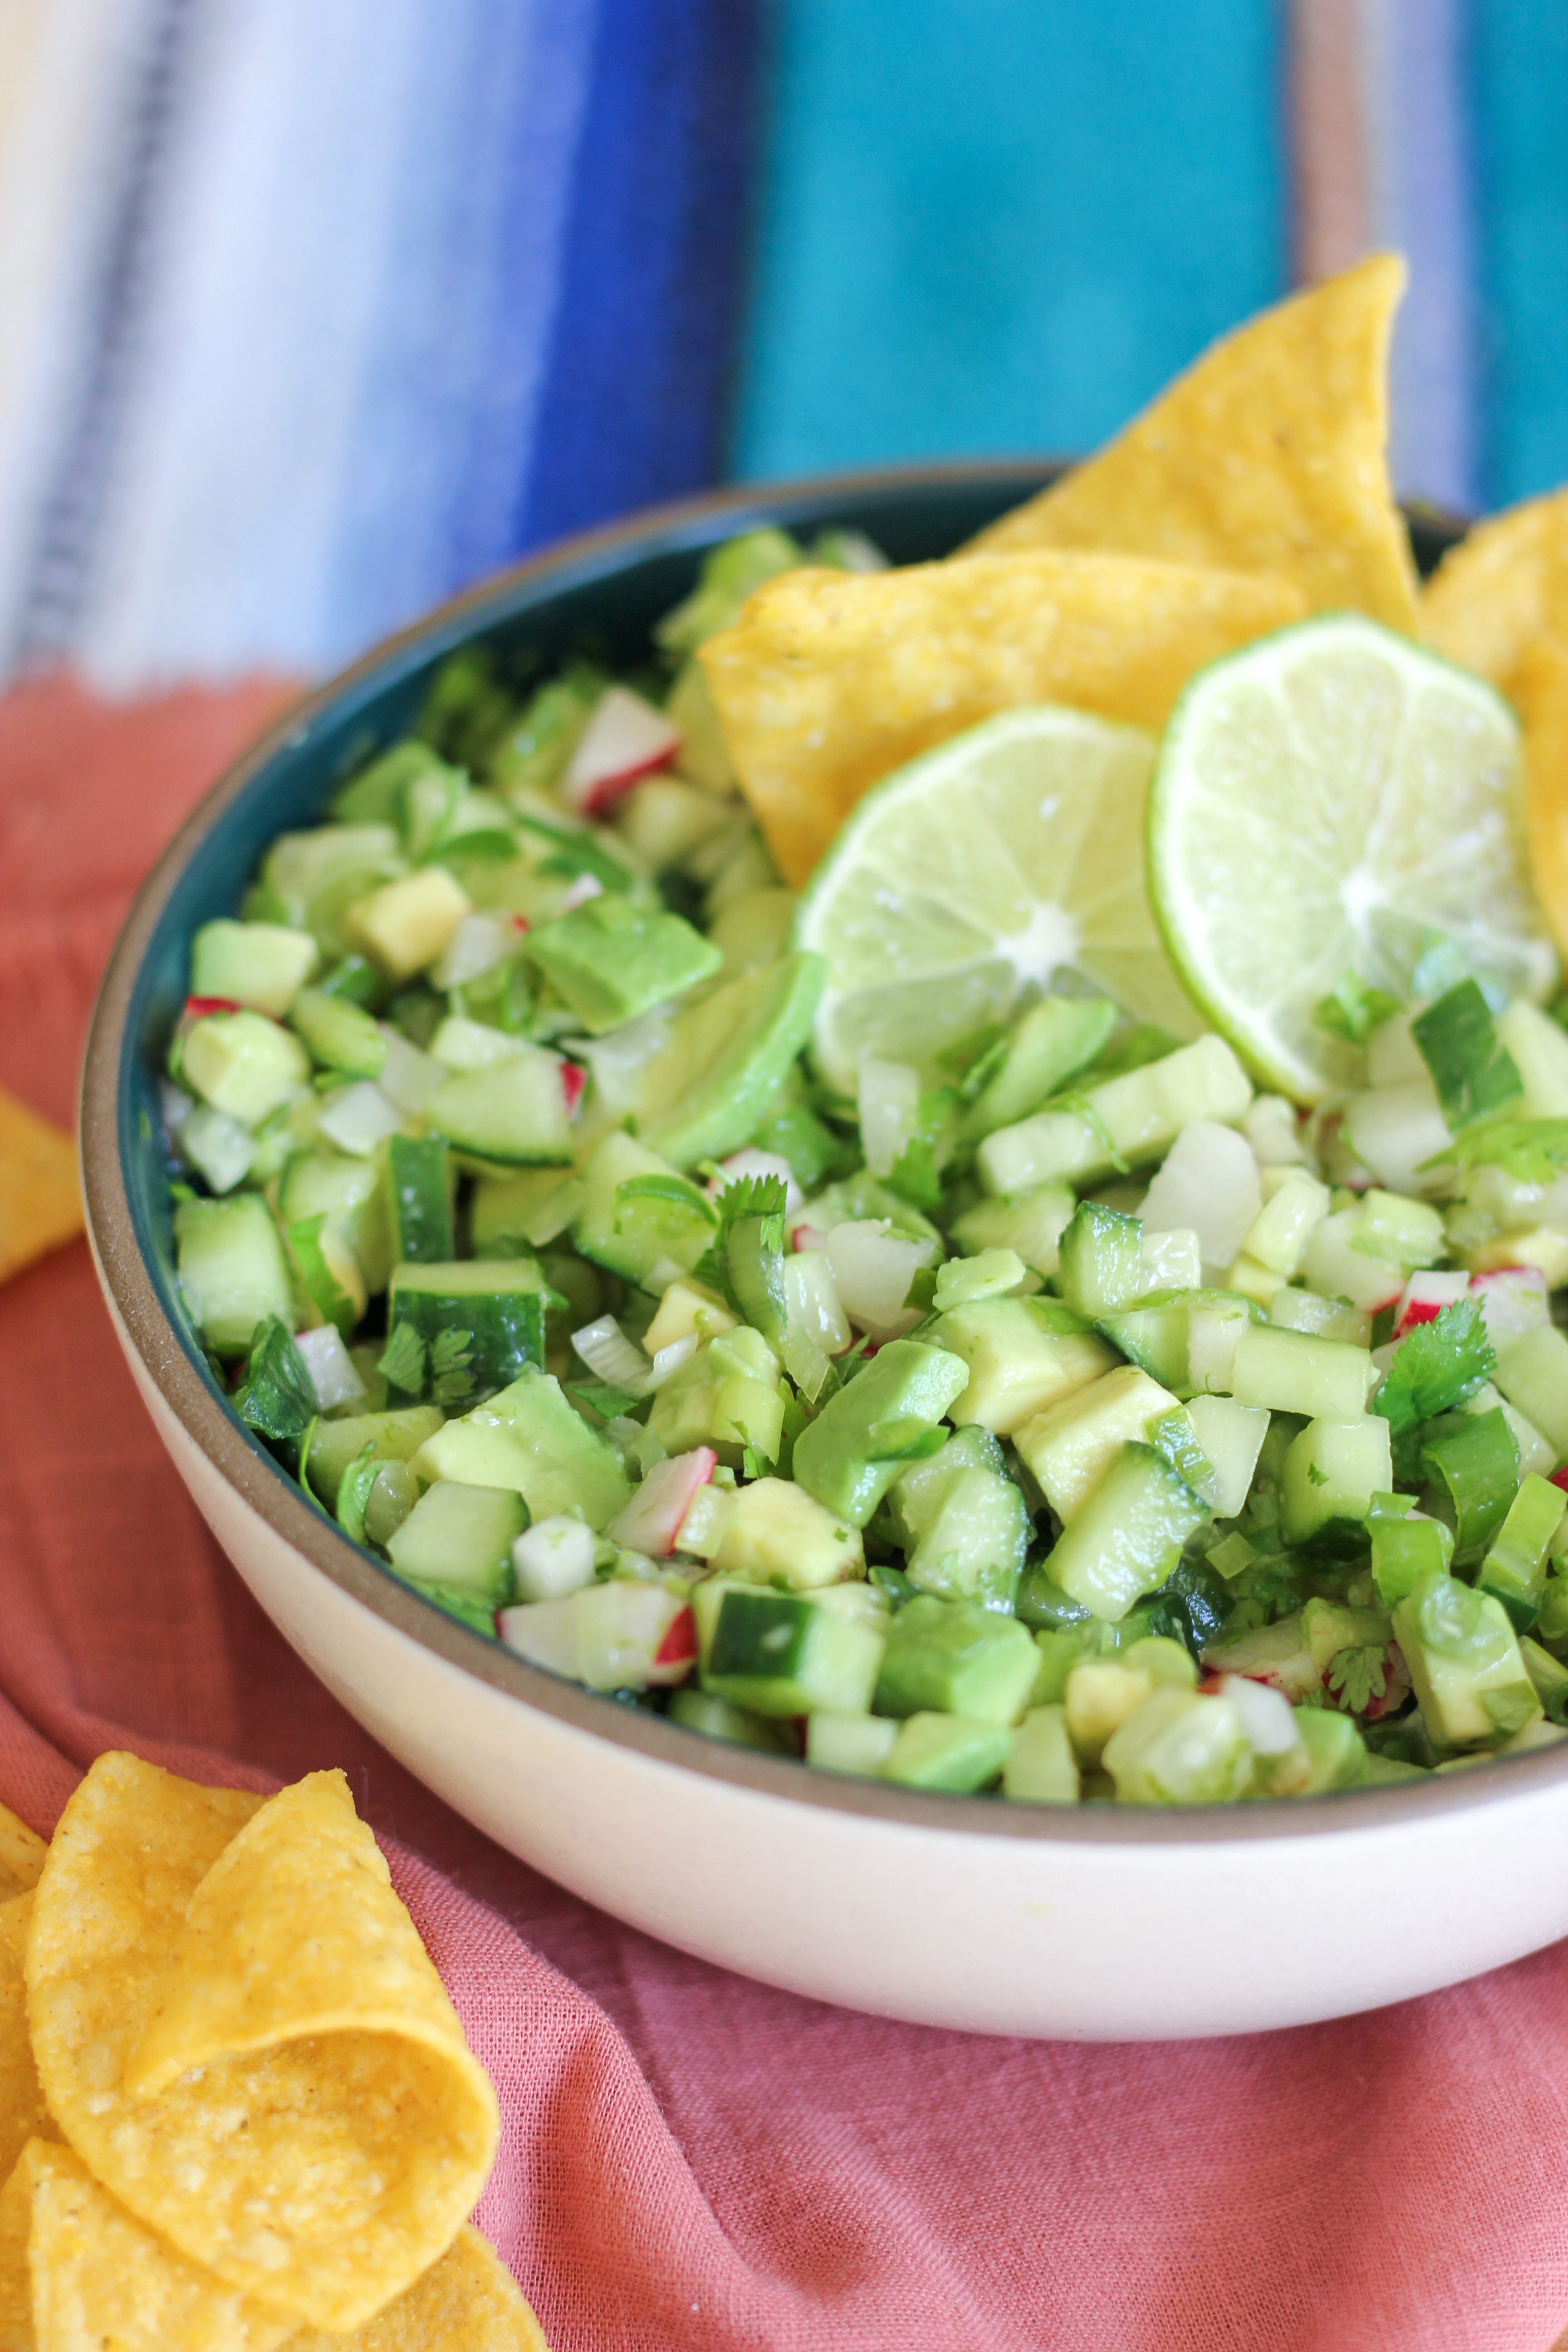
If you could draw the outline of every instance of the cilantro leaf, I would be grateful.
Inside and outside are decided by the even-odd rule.
[[[782,1305],[782,1258],[787,1194],[784,1180],[775,1176],[743,1178],[727,1184],[717,1198],[718,1229],[714,1238],[694,1271],[696,1279],[720,1290],[733,1308],[752,1320],[734,1286],[734,1257],[763,1262],[776,1255],[780,1262],[777,1291]],[[737,1237],[737,1230],[754,1222],[756,1232],[738,1236],[746,1246],[732,1253],[731,1241]],[[773,1286],[764,1274],[763,1286],[773,1306]]]
[[[307,1363],[286,1324],[275,1315],[261,1320],[253,1333],[242,1383],[231,1400],[241,1418],[260,1435],[280,1443],[300,1435],[321,1409]]]
[[[426,1370],[426,1349],[424,1341],[411,1324],[400,1323],[394,1328],[377,1364],[377,1369],[391,1386],[415,1397],[423,1394]]]
[[[1491,1007],[1476,980],[1467,978],[1448,989],[1411,1022],[1411,1034],[1431,1074],[1447,1125],[1456,1131],[1476,1120],[1496,1114],[1521,1096],[1523,1089],[1520,1070],[1500,1038]]]
[[[1377,988],[1363,982],[1352,970],[1342,972],[1329,993],[1316,1003],[1311,1015],[1314,1025],[1345,1042],[1359,1046],[1364,1045],[1374,1029],[1403,1009],[1399,1001]]]
[[[1443,1309],[1434,1320],[1418,1326],[1402,1341],[1373,1399],[1372,1410],[1389,1422],[1395,1437],[1464,1402],[1484,1385],[1494,1369],[1495,1356],[1476,1299],[1465,1298]]]
[[[1326,1673],[1327,1684],[1347,1712],[1362,1714],[1373,1699],[1383,1697],[1386,1684],[1386,1650],[1383,1644],[1342,1648],[1331,1658]]]
[[[1549,1186],[1568,1160],[1568,1118],[1530,1119],[1500,1118],[1473,1124],[1458,1137],[1449,1148],[1424,1165],[1432,1166],[1450,1164],[1464,1169],[1482,1164],[1496,1165],[1521,1182]]]
[[[474,1396],[476,1382],[468,1368],[471,1364],[473,1333],[468,1330],[450,1328],[438,1332],[430,1349],[431,1401],[447,1409],[462,1405]]]

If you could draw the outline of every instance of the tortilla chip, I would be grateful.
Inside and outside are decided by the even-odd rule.
[[[0,2273],[16,2239],[18,2206],[24,2238],[32,2343],[37,2352],[272,2352],[290,2336],[292,2322],[249,2301],[188,2260],[123,2209],[68,2147],[33,2140],[24,2151],[0,2205]],[[13,2251],[10,2301],[16,2300]],[[0,2283],[0,2313],[5,2310],[6,2287]]]
[[[0,1803],[0,1900],[31,1889],[37,1882],[47,1850],[47,1843],[5,1807]]]
[[[402,2292],[447,2247],[484,2185],[499,2131],[495,2098],[339,1773],[317,1774],[267,1801],[237,1791],[202,1790],[121,1753],[100,1758],[66,1807],[35,1897],[26,1972],[35,2054],[49,2106],[92,2171],[134,2214],[231,2285],[310,2326],[346,2333]]]
[[[24,1954],[32,1898],[29,1894],[0,1905],[0,2181],[7,2178],[27,2140],[42,2133],[56,2136],[48,2121],[33,2057],[26,2019]]]
[[[1540,637],[1552,637],[1568,646],[1568,490],[1519,505],[1477,526],[1446,556],[1422,594],[1422,634],[1435,649],[1511,694],[1513,677],[1529,646]]]
[[[483,2235],[466,2226],[444,2256],[394,2304],[349,2338],[304,2331],[289,2339],[284,2352],[550,2352],[536,2317]]]
[[[38,1256],[77,1236],[84,1223],[75,1139],[0,1088],[0,1280],[4,1280]]]
[[[0,2186],[0,2352],[37,2352],[32,2320],[30,2280],[27,2266],[27,2250],[31,2214],[31,2189],[18,2161]]]
[[[744,789],[786,883],[803,885],[849,808],[868,787],[919,753],[1005,708],[1055,701],[1151,728],[1162,726],[1186,679],[1204,664],[1304,614],[1300,592],[1281,581],[1111,554],[1044,552],[986,556],[859,575],[808,567],[783,575],[753,594],[738,623],[700,650]]]
[[[1531,873],[1535,890],[1559,950],[1568,956],[1568,640],[1543,639],[1530,646],[1514,667],[1512,683],[1523,726],[1525,766],[1525,814]]]
[[[1036,547],[1101,549],[1279,575],[1298,584],[1310,609],[1356,609],[1407,633],[1416,626],[1416,581],[1407,537],[1387,477],[1387,358],[1392,323],[1406,275],[1399,257],[1383,254],[1267,310],[1214,345],[1106,448],[987,530],[972,544],[974,551],[999,552]]]

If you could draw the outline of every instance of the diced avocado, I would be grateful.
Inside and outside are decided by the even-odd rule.
[[[765,1476],[742,1486],[722,1499],[729,1507],[717,1512],[713,1543],[688,1544],[683,1524],[680,1549],[696,1550],[717,1572],[759,1583],[782,1583],[801,1590],[829,1585],[864,1573],[864,1554],[859,1532],[825,1508],[792,1481]]]
[[[799,951],[719,987],[701,1002],[684,1008],[672,1024],[668,1039],[643,1072],[638,1132],[649,1147],[680,1168],[689,1167],[704,1159],[722,1159],[747,1142],[780,1090],[791,1065],[808,1039],[826,972],[824,959]]]
[[[546,1167],[481,1177],[473,1188],[468,1214],[470,1244],[475,1256],[494,1257],[526,1254],[547,1246],[569,1228],[582,1203],[583,1187],[578,1178],[563,1175],[558,1168]]]
[[[375,1461],[408,1463],[427,1439],[442,1427],[445,1416],[437,1406],[422,1405],[392,1412],[361,1414],[332,1421],[313,1421],[302,1445],[300,1475],[329,1510],[336,1509],[339,1486],[345,1471],[369,1447]]]
[[[1560,1458],[1568,1457],[1568,1336],[1552,1325],[1544,1324],[1500,1344],[1493,1379],[1497,1389],[1550,1441]]]
[[[448,1144],[443,1136],[406,1137],[391,1136],[383,1149],[382,1181],[395,1261],[402,1264],[449,1262],[455,1257],[453,1200],[455,1185]]]
[[[659,1307],[644,1335],[643,1345],[649,1357],[679,1339],[691,1336],[705,1340],[734,1328],[739,1320],[717,1293],[703,1283],[683,1278],[671,1282],[662,1293]]]
[[[1364,1525],[1374,1495],[1389,1490],[1393,1483],[1390,1424],[1377,1415],[1363,1414],[1354,1418],[1312,1420],[1292,1441],[1285,1457],[1280,1487],[1280,1529],[1286,1543],[1327,1551],[1360,1550],[1365,1542]]]
[[[194,1023],[179,1048],[179,1076],[205,1101],[249,1129],[255,1128],[310,1082],[310,1064],[303,1046],[292,1034],[261,1013],[244,1011],[207,1014]]]
[[[1544,1477],[1533,1473],[1523,1480],[1477,1574],[1477,1587],[1500,1600],[1518,1631],[1526,1632],[1536,1620],[1546,1587],[1549,1547],[1568,1508],[1568,1496]]]
[[[435,961],[445,950],[459,922],[471,911],[470,901],[452,874],[443,866],[432,865],[384,884],[353,904],[347,911],[346,925],[350,939],[393,981],[407,980]]]
[[[267,1203],[258,1193],[244,1192],[216,1201],[195,1199],[180,1202],[173,1215],[179,1283],[184,1301],[207,1346],[221,1358],[239,1357],[247,1351],[258,1324],[274,1315],[291,1329],[296,1322],[293,1289],[281,1236]]]
[[[1309,1707],[1298,1711],[1297,1734],[1308,1758],[1308,1777],[1293,1793],[1308,1795],[1362,1784],[1368,1776],[1368,1753],[1361,1733],[1352,1717],[1334,1708]]]
[[[712,1446],[730,1467],[741,1468],[745,1449],[771,1463],[778,1461],[784,1405],[776,1360],[761,1335],[742,1325],[699,1348],[658,1390],[648,1419],[648,1428],[670,1454],[685,1453],[700,1444]]]
[[[1427,1576],[1393,1611],[1393,1628],[1407,1664],[1426,1729],[1440,1747],[1458,1749],[1499,1746],[1542,1715],[1542,1705],[1522,1658],[1516,1633],[1500,1601],[1448,1576]]]
[[[1026,1265],[1047,1278],[1058,1271],[1060,1236],[1074,1216],[1075,1196],[1066,1185],[1047,1185],[1016,1198],[983,1200],[957,1219],[950,1231],[952,1241],[965,1253],[1002,1247],[1012,1248]]]
[[[1027,1010],[1013,1030],[1002,1065],[965,1112],[961,1129],[964,1141],[973,1141],[1028,1116],[1100,1054],[1117,1022],[1117,1007],[1107,999],[1051,995]]]
[[[415,1475],[429,1482],[447,1477],[461,1483],[510,1487],[521,1494],[534,1520],[576,1510],[598,1530],[628,1504],[632,1490],[615,1449],[589,1428],[568,1401],[556,1380],[531,1366],[508,1388],[443,1427],[420,1446],[410,1465]]]
[[[1068,1523],[1084,1506],[1129,1439],[1147,1443],[1154,1424],[1179,1408],[1176,1399],[1136,1366],[1123,1365],[1082,1386],[1038,1414],[1016,1433],[1016,1449],[1060,1519]]]
[[[1478,1416],[1454,1414],[1433,1423],[1419,1457],[1423,1475],[1446,1499],[1454,1518],[1456,1566],[1464,1570],[1485,1557],[1520,1485],[1518,1444],[1501,1409],[1494,1409]]]
[[[1146,1444],[1124,1443],[1050,1554],[1046,1567],[1057,1584],[1097,1616],[1118,1623],[1142,1597],[1163,1587],[1178,1563],[1184,1542],[1208,1517],[1205,1505],[1162,1455]]]
[[[321,960],[316,942],[308,932],[268,922],[244,922],[220,918],[201,926],[192,940],[190,993],[195,997],[224,999],[276,1018],[285,1015]]]
[[[390,1382],[410,1402],[426,1395],[453,1412],[510,1385],[527,1364],[543,1366],[548,1288],[536,1264],[528,1258],[403,1264],[393,1270],[388,1298],[388,1340],[381,1360]]]
[[[1253,1775],[1253,1755],[1237,1712],[1226,1698],[1167,1688],[1157,1690],[1109,1739],[1101,1761],[1113,1780],[1118,1801],[1161,1804],[1232,1801],[1244,1793]]]
[[[582,1171],[583,1196],[573,1235],[576,1250],[607,1270],[659,1294],[679,1276],[690,1273],[712,1242],[712,1228],[684,1211],[660,1221],[642,1213],[627,1219],[621,1188],[640,1179],[663,1178],[674,1190],[681,1185],[679,1171],[666,1159],[632,1136],[616,1130],[602,1139]],[[650,1191],[647,1201],[657,1207],[658,1196]]]
[[[907,1603],[891,1621],[874,1699],[877,1713],[901,1717],[930,1709],[1005,1726],[1016,1721],[1025,1709],[1036,1678],[1039,1656],[1028,1631],[1016,1621],[979,1605],[921,1596]]]
[[[1059,1704],[1033,1706],[1013,1733],[1002,1784],[1004,1796],[1016,1801],[1042,1803],[1077,1803],[1080,1795],[1079,1769],[1067,1731],[1064,1708]]]
[[[882,1771],[882,1778],[903,1786],[955,1793],[974,1793],[995,1780],[1006,1763],[1013,1738],[1005,1727],[947,1713],[920,1712],[901,1722]]]
[[[954,1308],[942,1317],[933,1332],[935,1343],[963,1360],[968,1370],[968,1381],[951,1409],[955,1424],[974,1423],[999,1435],[1008,1435],[1055,1401],[1067,1396],[1111,1369],[1115,1360],[1111,1349],[1089,1333],[1052,1329],[1053,1309],[1048,1302],[1001,1297]]]
[[[1404,1600],[1416,1583],[1427,1575],[1447,1573],[1453,1556],[1453,1532],[1442,1522],[1415,1511],[1413,1496],[1380,1492],[1373,1494],[1365,1524],[1372,1549],[1372,1573],[1379,1599],[1386,1609]]]
[[[454,1073],[437,1086],[426,1103],[425,1115],[430,1128],[460,1150],[488,1162],[503,1165],[565,1166],[573,1157],[573,1139],[560,1057],[525,1040],[512,1039],[506,1055],[483,1067]]]
[[[358,1003],[319,989],[304,988],[294,999],[290,1021],[318,1067],[334,1070],[351,1077],[378,1079],[387,1061],[388,1039],[370,1014]]]
[[[504,1606],[512,1590],[511,1545],[528,1524],[528,1513],[521,1496],[514,1490],[441,1481],[426,1490],[387,1544],[388,1558],[396,1572],[419,1583],[450,1585],[493,1607]]]
[[[820,1709],[847,1714],[862,1714],[868,1708],[882,1653],[883,1635],[881,1621],[845,1615],[810,1595],[784,1593],[716,1578],[698,1585],[692,1598],[700,1653],[702,1687],[759,1714],[774,1717],[810,1715]]]
[[[942,1598],[1009,1604],[1027,1550],[1031,1525],[1021,1492],[1004,1470],[996,1443],[976,1426],[959,1431],[925,1461],[911,1464],[900,1473],[889,1496],[894,1517],[904,1531],[908,1576],[916,1588]]]
[[[950,1409],[966,1384],[967,1368],[957,1355],[915,1340],[897,1339],[889,1343],[827,1401],[795,1442],[793,1467],[795,1479],[824,1506],[857,1527],[864,1527],[887,1492],[902,1461],[910,1455]]]
[[[1087,1769],[1098,1766],[1110,1737],[1147,1700],[1156,1686],[1152,1678],[1121,1657],[1086,1660],[1073,1666],[1067,1678],[1064,1696],[1066,1726],[1076,1758]]]
[[[600,1034],[712,977],[721,969],[722,954],[680,917],[635,903],[619,893],[605,892],[530,932],[525,945],[528,957],[592,1034]]]
[[[1241,1253],[1288,1284],[1299,1273],[1313,1232],[1330,1212],[1330,1190],[1302,1168],[1290,1166],[1264,1171],[1265,1203],[1242,1241]]]
[[[899,1735],[899,1726],[891,1720],[866,1714],[851,1714],[819,1709],[807,1719],[805,1754],[807,1762],[816,1768],[868,1777],[879,1776]]]
[[[279,1217],[289,1227],[324,1214],[329,1228],[339,1234],[358,1265],[367,1293],[377,1294],[385,1288],[394,1259],[384,1197],[376,1169],[369,1160],[318,1150],[295,1153],[287,1163],[279,1189]]]

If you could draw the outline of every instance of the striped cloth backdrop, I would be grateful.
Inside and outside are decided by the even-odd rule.
[[[1568,12],[1558,0],[0,0],[0,675],[69,660],[112,690],[265,667],[320,673],[468,581],[565,530],[714,479],[967,451],[1074,450],[1100,439],[1225,325],[1376,244],[1403,247],[1414,275],[1395,354],[1394,473],[1405,493],[1468,510],[1568,478]]]

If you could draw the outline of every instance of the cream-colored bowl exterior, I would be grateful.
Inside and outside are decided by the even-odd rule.
[[[1568,1743],[1412,1784],[1308,1801],[1189,1811],[1037,1807],[926,1794],[809,1771],[793,1761],[714,1742],[567,1685],[465,1631],[353,1548],[242,1432],[171,1324],[141,1252],[120,1157],[117,1104],[134,978],[174,878],[200,851],[205,827],[337,688],[328,686],[215,788],[144,887],[110,961],[89,1045],[82,1108],[83,1168],[94,1258],[122,1347],[161,1436],[210,1528],[258,1601],[309,1667],[395,1756],[500,1844],[604,1909],[691,1953],[799,1993],[913,2021],[1001,2033],[1094,2039],[1189,2037],[1286,2026],[1378,2006],[1485,1971],[1568,1934]]]

